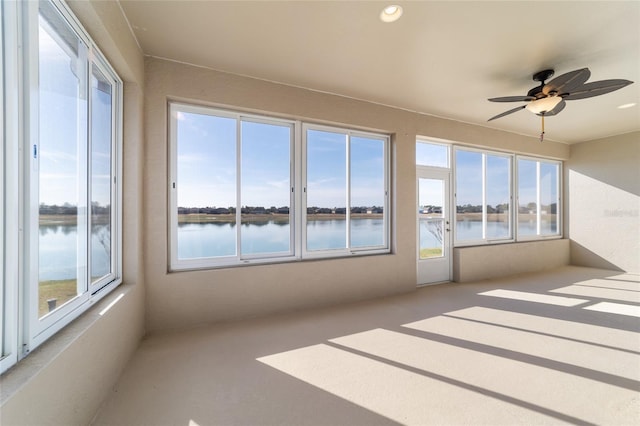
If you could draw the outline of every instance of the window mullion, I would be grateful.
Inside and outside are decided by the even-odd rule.
[[[78,58],[78,69],[82,69],[80,92],[78,110],[78,149],[77,153],[78,163],[78,174],[77,178],[78,186],[77,218],[78,264],[77,294],[81,295],[88,291],[90,279],[90,252],[91,222],[89,201],[91,197],[90,193],[91,189],[88,180],[91,175],[90,155],[92,138],[91,134],[92,122],[91,118],[92,106],[91,107],[92,97],[90,89],[90,74],[91,68],[88,58],[88,51],[82,48]],[[84,109],[82,103],[84,97]],[[84,113],[84,123],[82,119]]]
[[[241,192],[242,176],[242,168],[241,170],[242,159],[241,155],[242,151],[242,121],[241,117],[237,117],[236,120],[236,216],[236,259],[242,259],[242,241],[241,237],[242,219],[242,196]]]
[[[486,241],[487,237],[487,183],[487,156],[484,152],[482,155],[482,239]]]
[[[38,331],[38,275],[39,261],[38,238],[38,204],[39,194],[38,181],[40,149],[38,123],[39,118],[38,49],[38,33],[39,29],[38,18],[38,3],[34,2],[23,2],[26,19],[25,31],[23,35],[27,48],[23,51],[26,77],[25,86],[22,95],[27,106],[27,111],[23,122],[25,126],[23,154],[24,158],[25,177],[24,186],[24,219],[25,227],[24,242],[29,261],[25,263],[21,263],[24,295],[23,303],[27,305],[24,309],[24,313],[20,317],[25,323],[24,328],[25,336],[19,357],[26,356],[30,348],[30,340]]]
[[[301,253],[302,239],[301,241],[302,230],[301,226],[302,222],[302,210],[301,193],[300,189],[304,186],[302,185],[301,160],[301,127],[299,122],[295,122],[292,126],[290,156],[291,161],[290,182],[291,186],[290,209],[290,213],[289,217],[292,224],[291,242],[293,255],[297,257],[301,257]]]
[[[541,211],[542,213],[541,206],[541,162],[536,160],[536,235],[539,236],[541,235]]]
[[[514,164],[515,159],[512,155],[509,158],[509,214],[508,218],[509,222],[509,237],[515,240],[515,232],[517,220],[516,214],[517,210],[514,213],[514,199],[516,175]]]
[[[346,171],[346,188],[345,211],[345,218],[346,240],[346,249],[350,250],[352,246],[351,239],[351,225],[350,221],[351,217],[351,174],[352,170],[351,165],[351,137],[350,133],[345,134],[346,149],[346,159],[345,163]]]
[[[0,91],[4,102],[1,111],[3,117],[0,127],[6,141],[16,141],[16,143],[4,143],[4,149],[0,153],[3,184],[1,188],[3,208],[1,227],[3,246],[0,250],[3,256],[2,279],[3,285],[0,292],[1,313],[2,317],[0,329],[0,374],[19,360],[20,323],[18,319],[20,294],[19,266],[21,215],[23,210],[21,206],[20,175],[22,168],[19,145],[23,143],[20,124],[21,120],[20,95],[23,81],[20,73],[18,48],[20,31],[20,9],[22,5],[16,2],[3,2],[0,6],[3,10],[0,14],[0,29],[4,41],[0,45],[0,52],[4,61],[4,67],[0,67],[0,73],[2,77]]]

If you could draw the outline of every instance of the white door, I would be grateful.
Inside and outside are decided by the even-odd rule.
[[[451,281],[451,232],[450,195],[449,172],[443,171],[435,171],[418,167],[417,171],[418,203],[418,238],[417,269],[417,285],[423,285]]]

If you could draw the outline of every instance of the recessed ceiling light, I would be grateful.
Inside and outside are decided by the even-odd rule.
[[[384,22],[393,22],[399,19],[403,15],[403,10],[401,6],[397,5],[389,5],[383,9],[380,15],[380,19]]]
[[[619,109],[625,109],[633,107],[637,105],[636,103],[627,103],[629,104],[624,104],[617,107]]]

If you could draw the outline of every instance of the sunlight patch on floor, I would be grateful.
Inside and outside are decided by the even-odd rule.
[[[640,303],[640,293],[635,291],[631,291],[624,289],[615,289],[583,285],[572,285],[552,290],[551,292],[591,298],[607,299],[625,302],[631,302]]]
[[[537,423],[550,423],[551,418],[494,398],[431,378],[390,364],[359,355],[324,344],[319,344],[299,349],[259,358],[259,361],[305,382],[401,424],[473,424],[479,422],[478,413],[489,413],[491,422],[502,423],[516,423],[521,416]],[[385,345],[385,341],[378,344]],[[464,401],[463,408],[460,401]]]
[[[495,297],[546,304],[558,306],[572,307],[588,302],[588,300],[582,299],[534,293],[500,289],[493,290],[479,293],[479,295]]]
[[[608,348],[590,345],[587,349],[585,344],[573,340],[512,329],[451,317],[439,316],[404,325],[407,328],[440,335],[478,344],[485,345],[543,359],[580,367],[621,377],[628,377],[634,380],[640,380],[640,356]]]
[[[635,280],[632,275],[626,274],[621,276],[617,276],[599,279],[592,279],[574,283],[574,285],[612,289],[631,291],[640,292],[640,281],[636,275]]]
[[[640,306],[637,306],[624,304],[608,302],[602,302],[583,308],[593,311],[603,312],[616,314],[636,317],[640,318]]]
[[[577,340],[598,345],[603,345],[628,351],[640,351],[640,343],[637,333],[629,331],[565,320],[484,307],[477,306],[447,313],[446,316],[493,324],[499,326],[513,328]]]
[[[586,422],[582,417],[584,413],[584,398],[596,400],[602,395],[609,395],[610,401],[617,401],[623,404],[633,397],[635,392],[589,378],[502,356],[383,329],[374,330],[330,340],[334,343],[442,377],[442,380],[450,380],[458,382],[460,386],[474,389],[496,399],[509,402],[510,404],[555,417],[559,420],[581,423]],[[564,388],[580,389],[581,399],[558,400],[557,394],[564,391],[557,386],[560,382]]]

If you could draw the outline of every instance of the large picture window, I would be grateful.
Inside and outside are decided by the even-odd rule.
[[[8,192],[15,195],[22,208],[7,209],[5,197],[3,221],[7,234],[5,242],[8,251],[19,252],[22,243],[28,255],[17,259],[5,276],[13,278],[3,283],[3,294],[15,295],[11,301],[3,299],[3,336],[11,336],[10,341],[3,342],[3,369],[17,361],[81,313],[121,282],[120,239],[120,164],[122,83],[64,4],[44,1],[3,5],[3,13],[22,19],[24,26],[11,28],[16,37],[24,40],[24,48],[2,58],[8,71],[3,76],[3,86],[21,87],[4,98],[3,121],[12,129],[22,125],[24,130],[14,130],[5,151],[17,162],[7,160],[3,175]],[[19,316],[5,317],[8,302],[20,303]],[[23,69],[23,79],[20,86],[13,71]],[[24,109],[6,108],[6,103],[23,103]],[[14,228],[21,220],[24,224],[23,236]]]
[[[504,154],[491,153],[459,148],[455,148],[456,190],[456,217],[455,240],[459,243],[472,243],[503,240],[509,240],[513,238],[512,232],[511,195],[512,156]]]
[[[389,140],[387,136],[301,124],[297,122],[177,103],[170,103],[170,141],[171,151],[170,210],[171,270],[215,267],[254,263],[289,261],[312,257],[388,252],[388,150]],[[304,127],[303,136],[299,136],[299,127]]]
[[[305,250],[309,255],[332,251],[354,252],[362,250],[383,249],[387,247],[386,203],[387,195],[386,175],[387,137],[366,135],[334,129],[307,125],[305,129],[306,175]]]
[[[534,158],[516,155],[459,147],[454,148],[455,193],[456,216],[455,225],[455,242],[458,246],[515,241],[521,241],[561,236],[560,215],[560,190],[561,162]]]
[[[231,264],[250,258],[292,256],[291,208],[293,196],[292,169],[293,123],[280,120],[270,120],[179,104],[171,104],[173,162],[175,178],[172,182],[172,266],[195,267],[206,266],[212,263]]]
[[[560,235],[560,219],[559,215],[560,197],[560,163],[554,161],[525,158],[518,158],[518,234],[520,238],[531,238]]]

